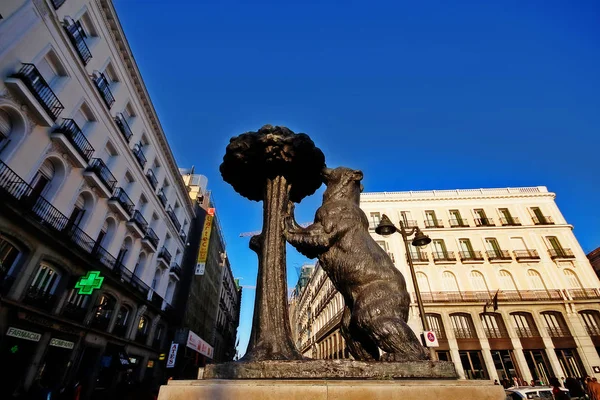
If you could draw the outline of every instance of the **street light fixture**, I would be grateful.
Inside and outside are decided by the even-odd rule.
[[[421,248],[426,246],[431,243],[431,239],[426,235],[416,226],[412,227],[411,231],[407,231],[402,221],[400,224],[400,228],[397,228],[391,221],[387,215],[383,214],[378,226],[374,229],[376,233],[383,236],[388,236],[394,233],[399,232],[402,236],[406,251],[409,268],[415,289],[416,299],[419,310],[420,316],[424,331],[429,331],[430,329],[425,313],[420,291],[419,288],[408,242],[408,238],[414,234],[415,235],[412,241],[412,246]],[[433,349],[430,349],[433,359],[434,353]]]

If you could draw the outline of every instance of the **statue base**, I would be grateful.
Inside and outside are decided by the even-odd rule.
[[[469,399],[486,400],[504,400],[506,396],[501,385],[493,385],[490,381],[444,380],[362,380],[358,379],[336,380],[216,380],[193,380],[171,381],[160,389],[158,400],[207,400],[222,399],[265,400],[388,400],[430,399],[459,400]]]
[[[359,361],[347,359],[331,360],[323,360],[307,359],[289,361],[283,360],[251,361],[247,362],[241,361],[207,365],[204,369],[199,371],[198,379],[370,379],[375,380],[398,379],[456,379],[457,377],[453,362],[441,361],[389,362],[365,361]]]

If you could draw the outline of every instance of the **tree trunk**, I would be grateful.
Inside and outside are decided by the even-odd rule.
[[[286,252],[286,243],[283,233],[284,218],[289,199],[289,185],[284,177],[280,176],[267,180],[263,205],[263,228],[261,234],[252,238],[249,247],[258,254],[258,273],[252,329],[247,351],[242,360],[245,361],[302,359],[302,355],[298,351],[292,340],[288,310],[287,293]]]

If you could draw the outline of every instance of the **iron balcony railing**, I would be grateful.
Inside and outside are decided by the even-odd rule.
[[[159,239],[158,237],[152,228],[148,228],[146,232],[145,239],[147,239],[153,246],[155,249],[158,245]]]
[[[157,196],[163,207],[166,207],[167,205],[167,199],[165,194],[163,188],[162,188],[158,191]]]
[[[181,229],[181,225],[175,213],[171,207],[169,206],[168,210],[167,208],[167,213],[169,216],[174,225],[176,230],[178,231]]]
[[[570,331],[565,327],[546,327],[547,332],[550,337],[570,337],[571,335]]]
[[[536,328],[524,327],[515,327],[515,330],[518,337],[521,338],[539,337],[540,336],[539,332]]]
[[[82,323],[87,313],[87,307],[83,307],[69,303],[67,303],[63,309],[62,315],[74,321]]]
[[[34,64],[28,63],[23,63],[21,69],[16,73],[11,76],[20,79],[31,92],[38,101],[42,107],[55,122],[58,117],[64,108],[64,107],[43,77]]]
[[[98,158],[94,158],[86,170],[94,172],[96,175],[107,188],[109,191],[113,191],[116,185],[117,181],[113,174],[103,161],[102,159]]]
[[[404,228],[410,229],[418,226],[418,224],[416,220],[401,220],[400,223],[401,226],[404,226]]]
[[[425,220],[425,227],[428,228],[443,228],[443,222],[441,219],[437,219],[435,220]]]
[[[146,172],[146,176],[150,184],[154,190],[156,190],[158,183],[158,181],[152,169],[150,169]]]
[[[484,331],[487,338],[493,338],[491,339],[498,338],[507,338],[509,337],[508,333],[505,329],[486,327],[484,327]]]
[[[594,288],[583,288],[581,289],[568,289],[568,292],[571,298],[575,300],[595,300],[600,299],[600,289]]]
[[[75,48],[80,58],[85,66],[91,59],[92,55],[85,41],[86,35],[81,25],[80,20],[73,23],[64,27],[68,35],[69,39]]]
[[[575,258],[575,256],[571,249],[567,248],[563,248],[559,249],[550,249],[548,250],[551,258],[553,259],[558,258]]]
[[[135,210],[132,215],[131,220],[133,222],[139,227],[142,232],[146,233],[148,228],[148,224],[147,222],[139,210]]]
[[[110,109],[114,103],[115,99],[110,89],[110,85],[107,79],[103,73],[95,71],[93,80],[100,94],[108,108]]]
[[[428,303],[464,302],[469,303],[486,303],[493,297],[495,293],[491,293],[487,291],[439,291],[437,292],[421,292],[423,302]],[[538,301],[563,301],[564,299],[560,291],[556,289],[548,290],[503,290],[498,293],[498,301],[503,302]]]
[[[446,252],[432,252],[434,261],[456,261],[456,258],[453,251],[448,251]]]
[[[551,216],[532,216],[532,219],[535,225],[552,225],[555,223],[554,222]]]
[[[464,219],[460,218],[453,218],[455,219],[450,219],[449,222],[450,227],[454,228],[457,227],[469,227],[469,226],[468,222]]]
[[[589,336],[600,336],[600,327],[597,326],[585,325],[586,330]]]
[[[460,251],[459,254],[462,261],[483,261],[484,259],[483,255],[482,255],[481,251]]]
[[[147,161],[145,156],[143,152],[141,143],[136,143],[132,151],[135,157],[142,169],[144,169],[145,165]]]
[[[14,204],[22,209],[24,213],[31,216],[47,229],[54,231],[58,237],[66,237],[80,249],[102,264],[121,280],[137,290],[146,298],[150,288],[130,271],[118,262],[116,258],[82,230],[78,227],[69,223],[69,219],[44,198],[34,192],[33,188],[29,185],[4,163],[0,159],[0,196],[8,196]],[[26,295],[26,301],[46,309],[50,308],[54,305],[55,297],[50,293],[31,288]]]
[[[126,119],[123,115],[122,113],[118,113],[116,117],[114,119],[120,131],[126,140],[128,143],[133,135],[133,133]]]
[[[159,252],[158,257],[164,259],[169,266],[170,266],[172,257],[170,252],[163,246]]]
[[[489,259],[492,260],[511,260],[512,258],[509,252],[505,250],[487,250],[486,253]]]
[[[538,250],[531,250],[528,249],[524,250],[515,250],[513,251],[515,258],[518,262],[520,260],[533,259],[540,259],[539,255],[537,251]]]
[[[473,329],[465,328],[454,328],[454,332],[455,338],[460,339],[464,339],[477,338],[475,331]]]
[[[117,187],[111,199],[117,201],[125,210],[131,216],[134,210],[134,205],[133,203],[123,188],[119,187]]]
[[[51,0],[53,6],[55,10],[57,10],[67,1],[65,0]]]
[[[518,217],[504,217],[500,218],[500,221],[503,226],[519,226],[521,225],[520,221]]]
[[[495,226],[495,224],[493,222],[492,218],[487,218],[487,217],[485,218],[476,218],[475,221],[476,226]]]
[[[181,277],[181,273],[182,271],[180,265],[176,263],[175,263],[171,266],[170,271],[172,272],[178,276]]]
[[[54,132],[63,134],[74,147],[79,154],[84,158],[86,162],[89,162],[94,152],[94,149],[89,142],[77,124],[73,119],[63,119],[62,124],[55,129]]]
[[[115,325],[111,333],[117,336],[124,337],[127,331],[127,325],[125,324],[121,324],[119,325]]]
[[[414,262],[428,262],[429,260],[426,252],[411,252],[410,255],[411,260]]]
[[[49,291],[36,288],[32,287],[29,287],[26,293],[23,301],[24,303],[49,312],[53,309],[56,301],[56,295],[49,292]]]

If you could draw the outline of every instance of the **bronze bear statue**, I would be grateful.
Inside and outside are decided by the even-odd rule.
[[[407,361],[430,359],[429,355],[407,323],[410,300],[403,275],[394,265],[388,254],[379,246],[369,233],[368,219],[359,206],[363,172],[343,167],[333,169],[325,168],[322,174],[326,186],[321,207],[316,212],[314,223],[306,228],[299,226],[295,220],[293,202],[289,204],[285,230],[286,240],[301,253],[310,258],[318,258],[320,264],[337,290],[342,294],[345,304],[341,326],[341,333],[353,357],[358,360]],[[379,348],[384,352],[381,358]]]

